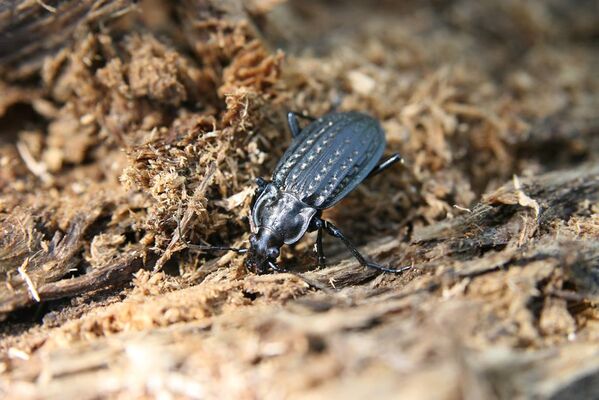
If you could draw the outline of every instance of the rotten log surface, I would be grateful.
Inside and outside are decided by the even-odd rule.
[[[133,278],[133,274],[143,267],[143,260],[139,255],[133,254],[124,257],[117,262],[95,270],[74,278],[60,280],[46,283],[37,287],[34,282],[31,282],[31,286],[23,288],[21,290],[13,292],[9,290],[3,293],[5,296],[0,303],[0,318],[4,318],[12,312],[20,308],[26,307],[34,304],[77,296],[88,292],[92,292],[106,288],[117,288],[128,282]]]
[[[599,165],[593,164],[567,171],[559,171],[522,180],[519,190],[510,182],[489,196],[490,201],[447,223],[439,223],[415,233],[415,242],[405,246],[405,251],[414,255],[414,269],[399,278],[365,270],[350,259],[327,268],[302,275],[331,289],[306,294],[307,284],[294,275],[286,274],[240,279],[232,286],[214,277],[201,285],[145,300],[141,299],[115,305],[60,328],[61,335],[83,335],[94,324],[111,323],[116,330],[130,308],[141,318],[158,322],[164,317],[187,322],[189,313],[203,315],[201,321],[131,333],[63,348],[48,347],[32,356],[41,362],[11,360],[11,380],[4,389],[20,397],[43,393],[45,398],[89,398],[125,390],[132,394],[144,390],[144,382],[156,382],[150,393],[165,391],[192,398],[237,392],[233,383],[210,384],[206,375],[196,373],[217,363],[223,374],[228,367],[238,370],[239,385],[247,384],[253,368],[268,369],[268,377],[254,388],[256,394],[266,395],[271,381],[280,383],[297,376],[296,388],[309,397],[321,398],[329,393],[326,384],[311,392],[306,373],[293,372],[296,367],[328,375],[337,369],[349,351],[352,363],[368,362],[371,367],[364,370],[353,364],[345,367],[371,385],[383,385],[385,390],[408,397],[419,392],[419,385],[434,383],[439,396],[466,389],[474,399],[492,395],[501,398],[591,398],[599,393],[599,354],[594,339],[520,354],[500,345],[473,346],[466,341],[538,340],[535,331],[500,333],[511,324],[474,298],[447,308],[442,302],[486,280],[498,282],[513,280],[522,292],[510,302],[524,306],[539,299],[549,308],[554,303],[579,307],[599,301],[599,243],[596,237],[584,239],[558,238],[546,226],[568,220],[583,212],[584,203],[599,201]],[[397,383],[391,384],[384,355],[353,348],[346,331],[370,331],[364,346],[387,342],[391,353],[404,358]],[[274,300],[304,294],[275,313],[272,306],[259,301],[232,313],[223,312],[220,305],[244,295]],[[368,254],[383,256],[389,250],[403,245],[396,239],[388,239],[367,247]],[[398,279],[408,282],[402,289],[392,288],[372,291],[371,280]],[[251,360],[273,357],[267,346],[283,346],[272,363],[286,367],[276,373],[266,364]],[[529,205],[509,204],[520,191],[540,205],[538,216]],[[454,320],[456,313],[488,315],[478,323],[466,318],[471,327]],[[435,352],[434,363],[411,347],[416,343]],[[556,288],[546,283],[556,274],[567,284]],[[256,334],[262,344],[252,350],[241,350],[252,343]],[[526,316],[519,329],[532,329]],[[383,369],[371,376],[372,362]],[[388,335],[404,336],[399,342],[389,341]],[[279,281],[280,292],[273,291],[269,284]],[[435,317],[426,316],[430,307],[436,307]],[[290,350],[305,343],[306,350]],[[330,394],[344,392],[338,386]],[[493,315],[500,320],[493,322],[487,319]],[[171,310],[164,315],[163,306]],[[463,262],[465,253],[470,261]]]
[[[594,164],[567,171],[558,171],[545,175],[524,180],[520,190],[539,204],[539,215],[533,215],[535,210],[516,204],[511,204],[500,196],[511,198],[516,191],[512,182],[487,197],[499,204],[482,203],[474,207],[472,211],[448,222],[444,222],[418,230],[414,233],[413,244],[406,248],[402,260],[391,260],[392,264],[412,262],[415,269],[427,273],[438,265],[445,265],[473,258],[490,250],[503,251],[499,261],[494,261],[495,257],[459,264],[459,268],[446,271],[439,279],[439,284],[448,277],[462,279],[539,258],[557,258],[563,262],[562,267],[579,285],[579,291],[595,301],[599,300],[599,274],[593,266],[599,265],[599,245],[593,240],[561,240],[541,234],[551,225],[559,221],[567,221],[586,204],[599,201],[599,165]],[[77,295],[113,284],[118,285],[128,280],[142,266],[139,256],[134,255],[113,264],[74,279],[41,285],[37,290],[42,301],[53,300]],[[319,287],[341,288],[366,283],[378,275],[376,271],[362,268],[349,260],[336,266],[303,274],[306,278],[320,282]],[[24,281],[19,284],[19,292],[4,291],[5,297],[0,299],[0,314],[5,315],[17,308],[33,304],[38,301],[31,295],[31,290]],[[399,239],[385,241],[368,249],[369,254],[382,253],[405,245]],[[52,270],[64,275],[73,265]],[[41,261],[30,261],[32,266],[48,263],[47,259],[42,257]],[[521,242],[522,235],[534,234],[537,230],[541,233],[534,238],[524,237],[525,242]],[[67,256],[70,260],[77,247],[70,244],[71,252]]]
[[[0,278],[0,398],[182,397],[187,398],[259,398],[582,399],[599,397],[599,181],[596,54],[597,17],[588,1],[521,2],[381,2],[378,10],[365,0],[350,2],[291,1],[276,9],[279,0],[100,1],[16,0],[0,4],[0,115]],[[286,145],[284,111],[301,110],[318,116],[338,103],[340,109],[361,109],[380,118],[388,137],[389,152],[402,152],[407,165],[370,180],[327,214],[375,261],[395,267],[413,267],[399,276],[361,268],[337,242],[325,242],[330,265],[315,270],[309,237],[281,254],[282,265],[299,272],[255,276],[243,270],[242,258],[234,254],[210,255],[187,253],[183,240],[239,244],[248,239],[246,222],[255,176],[268,176]],[[285,43],[286,63],[274,48]]]
[[[100,25],[127,12],[131,9],[133,2],[129,0],[104,0],[100,1],[88,0],[46,0],[42,1],[28,0],[10,0],[0,3],[0,76],[4,76],[11,80],[28,78],[40,68],[45,58],[68,46],[72,42],[76,30],[85,27],[94,29]]]

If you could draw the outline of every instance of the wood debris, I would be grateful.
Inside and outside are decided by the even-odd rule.
[[[296,0],[72,1],[14,0],[0,10],[0,398],[297,398],[546,399],[599,397],[599,137],[598,56],[599,18],[590,2],[558,0],[527,2],[509,0],[430,2],[328,2]],[[280,264],[291,272],[256,277],[244,270],[242,257],[232,254],[191,252],[187,243],[240,246],[248,241],[250,205],[257,177],[268,178],[290,141],[284,115],[291,110],[317,116],[332,110],[361,110],[378,118],[387,133],[387,152],[401,152],[405,163],[364,183],[338,206],[325,212],[373,260],[393,267],[412,266],[399,276],[361,268],[335,240],[324,240],[329,266],[317,269],[310,235],[293,247],[284,247]]]

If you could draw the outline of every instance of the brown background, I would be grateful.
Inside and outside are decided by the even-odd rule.
[[[599,73],[599,7],[595,1],[320,1],[235,0],[140,1],[11,0],[0,3],[0,393],[7,398],[254,398],[551,399],[599,397],[599,159]],[[343,203],[326,213],[372,259],[390,266],[413,265],[411,270],[398,276],[362,269],[334,239],[324,241],[330,266],[316,271],[311,235],[292,249],[284,248],[281,265],[296,272],[259,276],[245,272],[241,256],[190,253],[183,240],[243,246],[247,243],[249,206],[256,176],[268,177],[290,140],[284,113],[293,109],[317,116],[334,109],[366,111],[380,120],[387,134],[388,153],[399,151],[407,161],[358,187]]]

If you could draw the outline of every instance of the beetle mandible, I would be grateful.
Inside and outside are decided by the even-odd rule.
[[[306,232],[317,231],[316,248],[319,266],[323,266],[325,262],[322,240],[323,231],[341,240],[361,265],[387,272],[401,272],[408,268],[391,269],[366,260],[348,238],[332,223],[321,218],[322,211],[335,205],[364,180],[381,172],[402,159],[400,155],[396,153],[379,163],[386,144],[383,130],[377,120],[365,114],[357,112],[333,112],[316,119],[299,113],[288,112],[288,124],[294,140],[275,167],[271,182],[258,177],[257,186],[251,208],[250,223],[252,231],[249,248],[239,248],[189,245],[200,250],[231,250],[241,254],[247,253],[245,264],[249,270],[259,273],[282,270],[276,263],[281,247],[285,244],[290,245],[300,240]],[[298,118],[304,118],[311,121],[305,128],[300,128]]]

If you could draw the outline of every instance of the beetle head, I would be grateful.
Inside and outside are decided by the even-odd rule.
[[[256,234],[252,234],[250,237],[250,246],[245,263],[246,268],[251,271],[260,274],[268,272],[269,270],[268,262],[275,262],[279,255],[281,246],[283,245],[283,241],[276,232],[266,227],[261,227]]]

